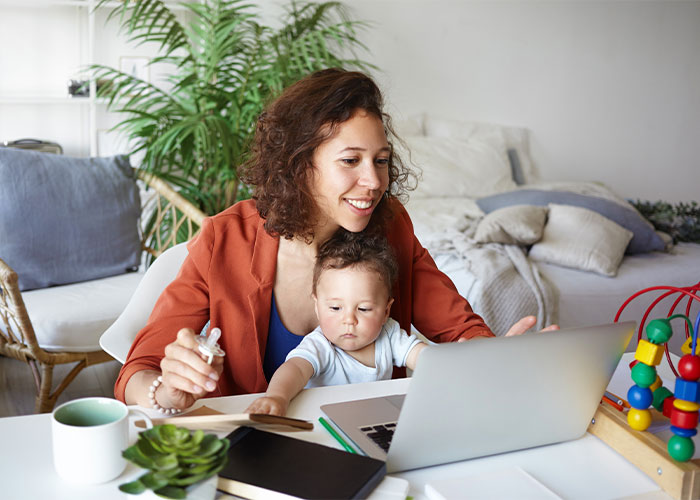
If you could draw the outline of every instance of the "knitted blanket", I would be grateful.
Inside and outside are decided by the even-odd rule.
[[[558,296],[557,289],[541,275],[534,262],[530,261],[521,247],[494,243],[482,244],[476,243],[472,238],[477,222],[471,218],[465,230],[460,231],[450,228],[438,233],[433,233],[422,239],[422,243],[434,257],[442,252],[459,256],[466,268],[476,277],[478,285],[470,298],[470,303],[475,312],[481,316],[496,335],[504,335],[516,321],[527,315],[537,315],[536,329],[558,322]]]

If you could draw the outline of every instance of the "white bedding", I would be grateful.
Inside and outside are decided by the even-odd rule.
[[[558,286],[559,292],[559,320],[562,327],[569,327],[604,323],[613,321],[618,310],[625,300],[633,294],[646,288],[658,286],[691,286],[700,281],[700,245],[691,243],[679,243],[669,253],[657,252],[625,256],[615,278],[608,278],[593,273],[547,264],[538,264],[541,273]],[[624,310],[620,318],[640,322],[646,309],[663,293],[657,291],[648,293],[633,300]],[[667,316],[676,294],[659,303],[654,309],[648,319]],[[678,334],[682,331],[681,320],[673,323],[675,335],[671,342],[671,348],[676,352],[680,352],[680,345],[686,339]],[[690,316],[693,321],[700,310],[700,303],[694,301]],[[686,299],[675,309],[676,313],[685,313]]]
[[[543,263],[537,264],[542,275],[557,287],[559,294],[559,323],[563,328],[612,322],[618,309],[629,296],[645,288],[664,285],[675,286],[690,286],[700,281],[700,244],[680,243],[670,252],[654,252],[624,257],[616,277],[612,278],[589,272]],[[413,199],[405,205],[413,221],[416,234],[420,241],[428,243],[438,235],[450,229],[463,230],[469,223],[468,217],[477,218],[484,215],[472,198],[432,198],[428,199]],[[461,258],[454,253],[438,253],[433,256],[438,267],[452,279],[461,295],[467,299],[478,313],[480,299],[488,285],[476,279],[475,275],[466,269]],[[653,292],[637,298],[628,305],[621,318],[640,322],[645,311],[661,292]],[[666,299],[656,306],[650,319],[667,315],[673,301]],[[681,334],[677,333],[670,343],[674,352],[680,352],[680,345],[685,339]],[[696,300],[691,310],[693,321],[700,308]],[[686,300],[676,308],[676,312],[685,312]],[[675,332],[682,331],[679,320]],[[637,342],[632,342],[630,349],[634,350]]]
[[[443,139],[486,142],[506,152],[515,151],[519,165],[511,164],[513,180],[522,185],[517,188],[526,189],[564,191],[600,198],[631,208],[625,200],[603,185],[591,182],[546,182],[539,178],[530,153],[530,133],[526,128],[441,118],[427,113],[413,116],[397,128],[410,149],[415,142],[416,155],[413,159],[423,174],[422,186],[414,193],[406,207],[413,221],[416,235],[426,248],[436,250],[442,248],[436,244],[446,232],[463,231],[484,215],[474,199],[465,194],[460,180],[470,179],[469,189],[482,196],[495,187],[503,192],[512,190],[502,182],[490,179],[481,186],[475,182],[489,172],[502,181],[503,165],[478,148],[472,148],[468,156],[458,152],[459,148]],[[544,263],[537,263],[540,273],[559,290],[558,307],[559,323],[563,328],[613,322],[617,310],[628,297],[644,288],[663,285],[690,286],[700,281],[700,244],[679,244],[670,253],[656,252],[625,255],[615,277]],[[448,251],[431,251],[438,267],[452,279],[460,292],[479,313],[479,303],[488,291],[489,284],[466,269],[464,257]],[[655,292],[639,297],[628,306],[621,318],[641,321],[644,311],[661,293]],[[675,333],[670,343],[675,353],[684,340],[680,319],[673,322]],[[649,319],[668,315],[674,297],[657,305]],[[691,310],[693,322],[700,308],[696,300]],[[675,312],[685,312],[686,299]],[[629,350],[634,350],[637,342],[632,342]],[[647,231],[654,231],[649,224]]]
[[[434,198],[429,201],[420,199],[406,207],[415,215],[414,228],[424,247],[428,249],[440,268],[446,273],[450,268],[470,278],[456,284],[460,293],[467,298],[475,311],[482,316],[491,329],[498,334],[503,334],[520,318],[533,314],[537,316],[539,328],[558,322],[556,292],[552,284],[542,279],[535,265],[518,246],[497,243],[477,244],[473,238],[476,228],[476,222],[482,218],[481,211],[466,198],[448,199]],[[479,285],[488,281],[488,289]]]

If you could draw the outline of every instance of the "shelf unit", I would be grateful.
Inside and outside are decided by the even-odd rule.
[[[53,83],[50,89],[27,90],[27,81],[34,82],[45,75],[37,74],[37,66],[51,66],[51,54],[56,54],[60,45],[62,51],[60,55],[77,63],[78,67],[85,68],[93,62],[117,67],[112,53],[112,60],[104,60],[104,55],[115,46],[122,46],[122,55],[152,58],[155,52],[144,54],[144,49],[128,45],[125,36],[116,33],[117,22],[111,20],[107,29],[98,28],[98,20],[103,20],[111,8],[119,7],[123,2],[107,2],[97,9],[98,0],[0,0],[0,42],[6,45],[29,46],[30,52],[37,61],[27,64],[20,54],[5,53],[0,59],[3,70],[0,74],[0,141],[31,137],[52,140],[56,135],[65,137],[69,129],[72,134],[67,141],[71,142],[66,150],[76,156],[95,156],[106,153],[98,150],[98,131],[109,129],[117,120],[117,114],[106,111],[107,100],[95,98],[96,90],[95,82],[90,80],[88,97],[72,97],[68,95],[66,82],[62,89],[59,85],[54,64]],[[55,135],[51,136],[46,122],[58,124],[65,115],[67,131],[54,125]],[[24,33],[20,27],[12,26],[13,19],[31,25],[32,29]],[[167,2],[173,9],[184,13],[187,9],[175,2]],[[18,135],[13,128],[14,123],[20,123],[15,129],[22,130]],[[46,36],[32,36],[43,31],[48,32]],[[2,31],[11,32],[3,41]],[[64,24],[60,27],[50,24],[55,22]],[[55,34],[58,29],[58,36],[50,36],[51,31]],[[109,154],[126,151],[108,151]],[[44,55],[41,46],[47,49]],[[43,120],[44,115],[52,119]],[[68,78],[76,78],[77,74]]]

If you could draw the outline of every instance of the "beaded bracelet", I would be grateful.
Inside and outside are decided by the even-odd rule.
[[[177,414],[182,412],[182,410],[177,408],[165,408],[161,406],[157,403],[155,393],[158,387],[163,381],[163,376],[158,376],[152,383],[149,389],[149,399],[152,407],[162,414]]]

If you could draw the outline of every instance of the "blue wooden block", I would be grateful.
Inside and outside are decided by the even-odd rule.
[[[696,381],[689,381],[681,378],[677,378],[676,381],[674,395],[675,398],[693,402],[700,403],[700,383]]]

